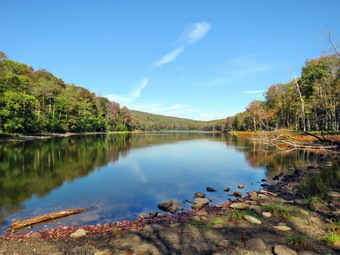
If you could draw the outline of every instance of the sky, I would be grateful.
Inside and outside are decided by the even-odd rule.
[[[331,47],[324,35],[327,30],[331,32],[334,42],[340,40],[340,0],[156,0],[6,0],[0,0],[0,51],[5,52],[10,59],[28,64],[36,70],[44,68],[65,81],[85,88],[131,109],[171,116],[201,120],[209,120],[225,118],[242,111],[253,100],[264,99],[263,94],[271,84],[287,82],[299,75],[306,60],[319,57]]]

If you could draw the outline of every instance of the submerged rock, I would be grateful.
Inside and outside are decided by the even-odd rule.
[[[210,187],[206,187],[206,191],[209,192],[215,192],[218,191]]]
[[[164,202],[163,202],[158,205],[158,208],[163,211],[172,213],[176,213],[178,211],[183,210],[183,207],[175,200],[169,200]]]
[[[195,198],[205,198],[205,193],[200,192],[196,192],[194,195]]]
[[[229,192],[230,190],[230,188],[225,188],[224,190],[225,192]]]

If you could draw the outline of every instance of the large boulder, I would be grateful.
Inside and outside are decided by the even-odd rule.
[[[159,204],[158,203],[158,208],[163,211],[172,213],[176,213],[178,211],[183,210],[183,207],[175,200],[170,200],[163,202]]]

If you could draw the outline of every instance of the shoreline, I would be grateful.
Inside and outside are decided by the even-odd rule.
[[[182,254],[254,254],[251,249],[247,243],[254,238],[257,232],[261,233],[261,240],[265,240],[265,248],[262,247],[262,254],[270,254],[276,244],[269,244],[271,239],[267,233],[274,233],[278,235],[277,245],[282,245],[283,239],[292,238],[291,232],[296,235],[309,234],[314,240],[317,236],[314,231],[303,233],[311,224],[306,224],[301,230],[295,221],[290,222],[292,218],[302,219],[307,222],[317,219],[319,226],[318,232],[327,234],[326,228],[330,228],[330,223],[324,212],[317,210],[313,210],[297,196],[294,190],[298,184],[307,176],[317,171],[316,167],[309,167],[303,171],[299,170],[289,174],[279,176],[279,181],[258,191],[248,192],[248,196],[242,197],[243,201],[222,203],[218,205],[204,207],[199,210],[191,210],[174,214],[141,214],[138,219],[131,221],[122,221],[109,224],[90,226],[64,227],[25,234],[10,234],[0,237],[0,244],[14,244],[13,249],[22,249],[16,244],[22,240],[33,242],[44,243],[44,240],[52,240],[58,244],[57,246],[70,251],[79,244],[93,243],[97,250],[104,250],[105,247],[117,254],[127,254],[132,251],[136,254],[170,254],[164,252],[164,248],[158,248],[159,236],[170,232],[181,233],[193,230],[200,232],[219,232],[223,234],[231,228],[239,229],[239,233],[233,232],[229,234],[232,238],[216,241],[212,246],[210,242],[204,242],[202,247],[198,244],[193,246],[189,242],[184,245],[188,253]],[[312,247],[294,247],[294,251],[314,250],[315,254],[340,254],[340,242],[335,245],[324,244],[323,239],[314,241]],[[271,212],[271,217],[262,216],[265,207],[268,212],[271,207],[284,208],[299,212],[285,219],[281,214],[275,215],[275,210]],[[111,245],[105,245],[97,240],[99,237],[112,242],[132,242],[133,245],[126,245],[117,249]],[[260,221],[262,224],[250,223],[244,219],[244,213]],[[86,233],[84,237],[70,238],[78,229],[83,229]],[[273,230],[282,223],[289,231]],[[236,218],[238,213],[242,214],[241,218],[234,221],[227,221],[231,215]],[[139,250],[146,247],[154,251],[150,253],[144,253]],[[206,253],[201,253],[200,248],[210,250]],[[225,245],[220,244],[223,240],[229,244]],[[267,234],[260,231],[261,228],[266,230]],[[244,236],[244,231],[252,233]],[[176,250],[175,246],[167,251]],[[231,209],[236,207],[242,205],[239,209]],[[230,253],[215,253],[220,251]],[[236,244],[231,244],[233,239]],[[193,250],[198,252],[189,253]],[[140,244],[142,239],[144,244]]]

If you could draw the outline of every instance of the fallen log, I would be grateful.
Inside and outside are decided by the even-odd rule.
[[[83,212],[89,209],[94,208],[92,207],[88,208],[86,208],[74,209],[64,210],[47,214],[39,216],[29,219],[17,221],[14,221],[11,225],[11,226],[7,231],[11,232],[15,232],[23,228],[30,226],[57,219],[62,218]]]

